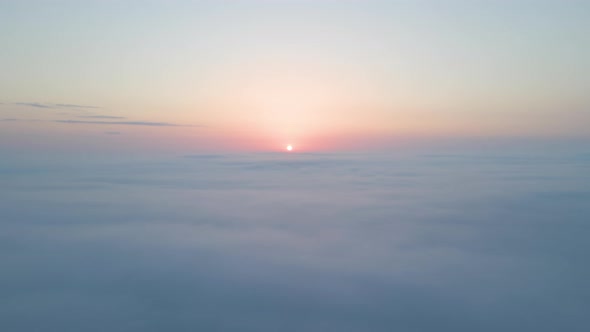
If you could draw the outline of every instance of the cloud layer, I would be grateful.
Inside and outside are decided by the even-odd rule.
[[[271,154],[243,155],[194,155],[187,158],[134,160],[2,158],[0,165],[0,255],[3,264],[0,282],[7,286],[0,301],[0,330],[17,332],[37,330],[56,331],[406,331],[585,331],[589,306],[587,282],[590,275],[586,254],[590,249],[585,229],[590,211],[590,163],[587,153],[448,154],[440,153],[424,155],[293,155]]]

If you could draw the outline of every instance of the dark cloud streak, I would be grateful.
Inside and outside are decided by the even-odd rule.
[[[101,108],[98,106],[83,105],[69,104],[55,104],[55,106],[65,108],[91,108],[95,109],[96,108]]]
[[[126,119],[126,117],[117,116],[99,115],[92,115],[90,116],[78,116],[78,118],[99,119]]]
[[[174,127],[185,126],[187,125],[182,125],[163,122],[158,122],[136,121],[90,121],[68,120],[56,120],[57,123],[78,124],[113,125],[120,125],[139,126],[143,126],[166,127]]]
[[[100,108],[102,107],[96,106],[87,105],[65,104],[53,104],[49,103],[27,102],[16,102],[15,105],[32,107],[39,108],[49,109],[68,108],[78,108],[95,109]]]
[[[50,109],[54,108],[53,106],[45,104],[38,103],[32,102],[18,102],[14,104],[17,105],[22,106],[26,106],[38,108],[43,108]]]

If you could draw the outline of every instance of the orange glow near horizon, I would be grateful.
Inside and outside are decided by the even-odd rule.
[[[242,150],[273,151],[285,151],[287,145],[297,146],[297,150],[313,151],[329,149],[335,143],[342,149],[349,138],[338,143],[337,139],[350,133],[369,135],[380,132],[391,123],[381,114],[385,103],[383,99],[375,95],[377,90],[369,81],[358,73],[332,65],[320,66],[316,64],[288,63],[279,62],[275,63],[264,62],[228,68],[213,79],[205,95],[185,110],[188,117],[177,122],[202,122],[215,129],[204,144],[222,141],[231,149]],[[216,110],[209,113],[205,110]]]
[[[369,77],[363,77],[353,71],[341,70],[336,67],[321,67],[291,63],[255,63],[248,66],[230,67],[212,79],[207,91],[189,102],[179,111],[181,116],[174,118],[154,118],[150,121],[195,124],[168,128],[150,128],[150,142],[162,141],[162,145],[201,150],[265,151],[284,152],[293,150],[306,152],[360,150],[408,141],[413,137],[431,137],[443,135],[466,135],[474,131],[479,136],[485,131],[491,132],[491,128],[470,126],[474,121],[468,115],[458,112],[449,118],[449,112],[436,112],[423,105],[415,105],[402,98],[394,98],[382,92]],[[128,131],[145,130],[141,128],[124,128]]]

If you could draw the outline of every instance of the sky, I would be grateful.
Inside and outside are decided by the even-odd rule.
[[[34,150],[75,152],[86,151],[279,151],[291,143],[299,152],[386,149],[401,142],[486,139],[587,139],[590,131],[590,42],[586,33],[590,28],[590,3],[586,1],[512,1],[234,0],[182,1],[0,1],[0,148],[6,151]]]
[[[0,0],[0,331],[89,332],[215,331],[228,332],[555,332],[588,332],[590,227],[590,1],[503,0],[220,0],[170,1]]]

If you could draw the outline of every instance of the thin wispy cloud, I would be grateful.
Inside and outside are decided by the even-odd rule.
[[[104,134],[109,135],[121,135],[121,132],[115,131],[107,131],[105,132],[104,133]]]
[[[96,119],[126,119],[126,117],[117,116],[99,115],[93,115],[89,116],[78,116],[78,118]]]
[[[18,102],[14,104],[17,105],[22,106],[26,106],[38,108],[49,108],[47,109],[53,108],[55,108],[50,105],[44,104],[32,102]]]
[[[98,106],[82,105],[70,104],[55,104],[56,107],[69,108],[101,108]]]
[[[0,121],[7,122],[43,122],[42,120],[38,119],[27,119],[9,118],[3,118],[5,119],[1,119]]]
[[[182,125],[164,122],[159,122],[137,121],[91,121],[69,120],[56,120],[55,122],[59,123],[76,124],[83,124],[106,125],[118,125],[141,126],[148,126],[167,127],[171,127],[188,126],[186,125]]]
[[[17,102],[13,105],[25,106],[37,108],[53,109],[66,108],[76,108],[80,109],[81,108],[92,109],[101,108],[98,106],[85,105],[69,104],[59,104],[61,103],[55,104],[49,103],[29,102]]]

